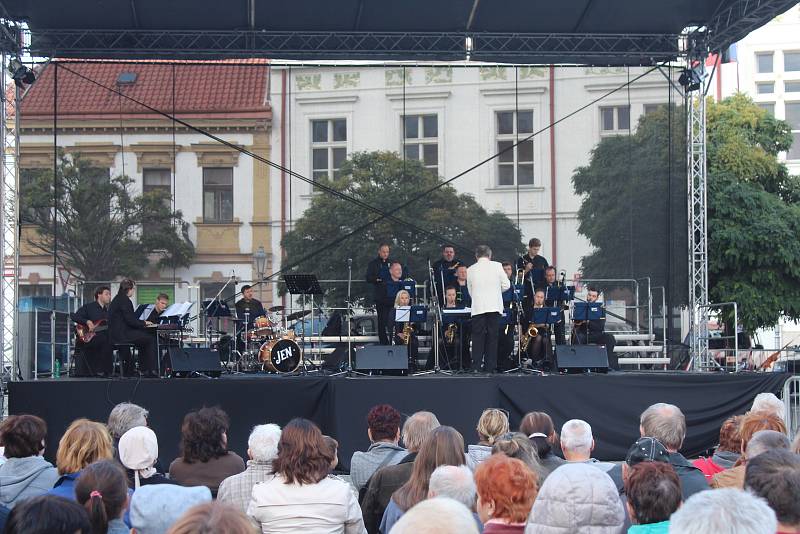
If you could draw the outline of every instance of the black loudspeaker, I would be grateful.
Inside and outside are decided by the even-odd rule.
[[[195,348],[169,347],[168,352],[169,359],[167,363],[167,368],[170,376],[176,377],[189,376],[195,372],[218,377],[221,373],[221,366],[220,355],[218,351],[206,348]]]
[[[359,371],[381,371],[381,374],[393,374],[386,371],[398,371],[404,373],[408,372],[408,347],[404,345],[375,345],[356,348],[354,368]]]
[[[559,371],[564,371],[568,373],[596,372],[607,373],[609,367],[606,349],[604,346],[596,345],[556,345],[556,365]]]

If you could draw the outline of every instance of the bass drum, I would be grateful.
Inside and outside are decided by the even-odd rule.
[[[300,347],[296,342],[290,339],[283,338],[265,342],[261,347],[259,351],[259,361],[263,363],[264,369],[281,374],[294,372],[299,368],[302,360]]]

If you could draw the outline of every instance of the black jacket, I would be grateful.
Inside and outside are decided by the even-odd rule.
[[[366,528],[369,534],[375,534],[379,532],[379,527],[385,511],[394,492],[406,483],[410,479],[417,453],[409,453],[397,464],[384,467],[375,472],[367,482],[364,496],[361,503],[362,514]]]
[[[109,334],[112,343],[122,343],[132,339],[140,335],[145,326],[145,322],[140,320],[136,317],[132,301],[123,293],[119,293],[111,301],[108,312]]]
[[[108,316],[107,309],[101,306],[95,301],[86,304],[81,307],[70,315],[73,322],[84,325],[89,321],[91,321],[96,324],[99,320],[107,320]]]
[[[700,491],[710,489],[708,482],[702,472],[691,464],[683,455],[677,452],[669,453],[669,460],[680,480],[683,500],[684,502],[692,495]],[[617,464],[610,470],[607,473],[615,484],[620,494],[624,494],[624,484],[622,474],[622,464]]]

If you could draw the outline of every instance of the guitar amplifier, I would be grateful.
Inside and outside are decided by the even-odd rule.
[[[597,345],[556,345],[555,355],[557,370],[569,373],[579,373],[588,372],[607,373],[609,367],[607,354],[605,346]]]

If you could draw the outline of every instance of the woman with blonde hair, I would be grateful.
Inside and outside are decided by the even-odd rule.
[[[406,345],[408,348],[408,373],[416,372],[417,366],[419,347],[419,342],[415,330],[415,326],[410,322],[400,322],[394,321],[394,338],[393,340],[395,345]],[[410,293],[405,290],[399,290],[396,295],[394,305],[395,311],[400,307],[407,307],[411,305],[411,300]]]
[[[107,427],[103,424],[82,418],[74,421],[67,429],[59,442],[56,458],[58,473],[60,477],[49,494],[64,497],[71,500],[76,500],[75,489],[75,484],[83,469],[94,462],[113,458],[113,450],[111,437]]]
[[[509,431],[509,422],[507,413],[502,410],[495,408],[486,408],[480,416],[476,429],[479,439],[478,445],[468,445],[468,455],[476,466],[488,458],[492,453],[492,448],[497,440]]]

